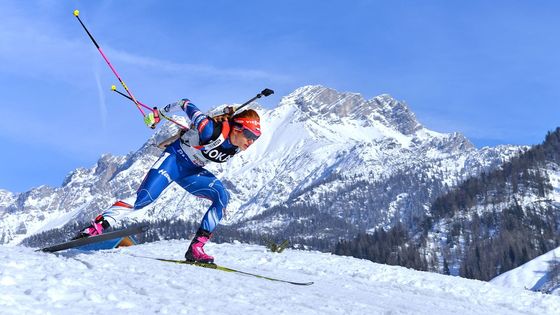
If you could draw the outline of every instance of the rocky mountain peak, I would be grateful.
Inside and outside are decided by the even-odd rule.
[[[402,134],[409,135],[422,128],[422,125],[417,120],[414,114],[405,103],[397,100],[388,94],[383,94],[374,98],[368,102],[374,110],[369,114],[374,116],[386,124],[387,126],[392,127],[402,133]]]
[[[352,119],[363,120],[368,125],[375,121],[406,135],[411,134],[422,128],[421,124],[417,121],[415,116],[404,102],[400,102],[388,94],[382,94],[370,100],[364,99],[360,93],[341,92],[318,85],[309,85],[297,89],[289,95],[282,99],[281,104],[293,104],[300,110],[313,117],[332,120],[337,120],[348,117]]]

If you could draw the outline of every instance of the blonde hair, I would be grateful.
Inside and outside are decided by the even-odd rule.
[[[259,121],[260,121],[260,117],[256,111],[252,109],[248,109],[246,110],[241,112],[233,116],[232,119],[240,118],[244,118],[255,119]]]

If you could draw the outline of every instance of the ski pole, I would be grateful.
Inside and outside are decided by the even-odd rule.
[[[181,128],[186,130],[190,129],[189,128],[180,123],[173,119],[163,114],[164,113],[159,112],[159,115],[163,116],[166,119],[176,124]],[[132,101],[134,101],[131,97],[125,94],[120,91],[118,91],[115,85],[112,85],[111,87],[112,91],[113,91],[128,99]],[[155,111],[155,108],[153,109],[139,101],[137,101],[138,103],[139,104],[146,108],[148,108],[151,110]]]
[[[237,108],[236,108],[232,114],[232,116],[241,109],[257,99],[262,97],[262,96],[266,97],[273,94],[274,92],[273,90],[266,88],[263,90],[258,94],[254,97],[244,103]]]
[[[124,82],[120,77],[96,41],[92,35],[86,27],[82,21],[79,16],[79,11],[75,9],[74,15],[78,20],[90,38],[93,43],[96,47],[108,65],[123,87],[129,96],[144,117],[146,115],[144,111],[141,107],[142,105],[138,102],[132,93],[128,88]],[[146,106],[142,106],[144,107],[149,110],[153,110]],[[150,127],[154,130],[155,125]]]

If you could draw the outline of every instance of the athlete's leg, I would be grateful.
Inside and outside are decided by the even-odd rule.
[[[222,217],[229,200],[229,196],[222,183],[210,172],[201,168],[196,174],[190,175],[176,181],[185,189],[196,196],[209,199],[213,202],[203,218],[200,226],[185,255],[186,260],[199,262],[210,263],[214,262],[214,257],[207,255],[204,251],[203,247],[207,243]]]
[[[211,200],[212,204],[204,216],[201,223],[201,228],[210,233],[215,229],[221,219],[229,201],[229,194],[221,182],[210,172],[201,168],[198,173],[184,177],[180,179],[176,180],[178,184],[195,196],[205,198]]]
[[[103,230],[110,226],[114,226],[123,218],[133,211],[144,207],[153,202],[172,181],[180,176],[179,172],[179,168],[176,162],[176,156],[173,150],[168,148],[160,157],[148,172],[142,183],[137,191],[136,201],[132,205],[125,201],[119,200],[95,218],[90,225],[81,231],[75,238],[85,237],[102,234]]]
[[[179,167],[177,163],[176,156],[173,151],[168,148],[156,162],[149,171],[137,191],[137,196],[134,205],[134,209],[137,210],[142,208],[148,205],[157,199],[166,187],[173,181],[179,178],[180,174]]]

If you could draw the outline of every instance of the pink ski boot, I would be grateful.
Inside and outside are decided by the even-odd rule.
[[[75,237],[72,239],[77,239],[82,238],[89,237],[102,234],[104,230],[110,227],[109,223],[104,216],[104,215],[108,218],[115,220],[114,216],[118,215],[118,214],[124,210],[128,210],[133,209],[133,206],[125,202],[121,201],[117,201],[107,210],[101,214],[96,217],[89,226],[84,229]]]
[[[110,226],[109,224],[102,215],[98,215],[92,222],[91,225],[82,230],[77,236],[72,239],[76,239],[88,237],[89,237],[102,234],[104,229],[108,228]]]
[[[207,255],[204,251],[203,247],[208,241],[212,234],[209,232],[202,229],[199,229],[196,234],[189,247],[185,255],[186,260],[190,262],[209,263],[213,263],[214,257]]]

